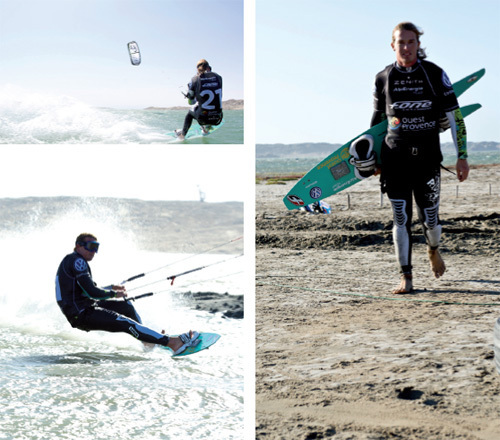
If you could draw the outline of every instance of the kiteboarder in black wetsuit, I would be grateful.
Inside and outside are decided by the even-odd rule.
[[[205,59],[201,59],[197,64],[197,75],[193,77],[188,85],[188,90],[186,97],[190,105],[198,104],[194,108],[189,111],[185,118],[184,125],[182,130],[175,130],[179,140],[183,140],[188,131],[191,126],[193,119],[196,119],[204,132],[207,132],[204,126],[214,126],[219,125],[222,121],[223,114],[222,109],[222,77],[216,73],[211,71],[211,67]]]
[[[62,261],[58,269],[56,279],[56,297],[58,305],[69,322],[73,327],[86,331],[99,330],[111,332],[124,332],[130,334],[145,343],[167,346],[173,350],[175,354],[180,353],[194,342],[198,336],[198,332],[189,332],[176,337],[171,337],[157,332],[142,325],[141,319],[131,303],[125,300],[127,294],[124,287],[120,285],[115,285],[104,288],[98,288],[93,280],[89,264],[98,250],[99,244],[95,236],[84,232],[77,237],[74,252],[66,256]]]
[[[466,135],[465,124],[449,79],[441,68],[425,60],[425,51],[420,48],[419,38],[422,33],[413,23],[401,23],[394,29],[391,46],[396,53],[396,62],[376,75],[374,93],[374,110],[371,126],[376,125],[383,120],[388,119],[387,135],[381,149],[381,177],[382,191],[387,193],[393,208],[393,232],[396,254],[402,273],[401,283],[394,293],[405,293],[413,291],[411,256],[411,236],[412,194],[415,199],[419,219],[422,224],[432,271],[437,279],[443,275],[446,268],[438,249],[441,235],[441,226],[439,218],[440,184],[440,164],[442,160],[439,137],[440,129],[450,128],[458,155],[456,169],[459,182],[468,178],[469,168],[467,161]]]

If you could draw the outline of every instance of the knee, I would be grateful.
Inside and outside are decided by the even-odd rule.
[[[393,210],[394,228],[406,228],[408,220],[408,216],[406,212],[406,208],[407,204],[405,200],[401,200],[391,199],[392,208]]]

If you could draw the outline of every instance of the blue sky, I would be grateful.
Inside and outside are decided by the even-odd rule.
[[[224,77],[224,99],[243,99],[243,0],[95,0],[0,0],[0,88],[10,84],[37,93],[71,96],[91,105],[118,108],[143,108],[149,106],[186,105],[181,92],[195,73],[197,60],[206,57],[215,71]],[[127,50],[127,43],[133,40],[139,43],[143,61],[140,66],[131,66]]]
[[[460,104],[482,103],[483,108],[466,119],[469,141],[500,141],[500,2],[496,0],[477,0],[473,2],[462,0],[422,0],[411,3],[407,2],[356,0],[256,0],[256,143],[291,143],[314,142],[344,143],[368,128],[372,112],[372,88],[375,74],[396,60],[390,45],[392,30],[400,21],[411,21],[425,31],[421,39],[422,47],[427,48],[428,60],[436,63],[446,71],[453,82],[481,68],[486,68],[486,76],[460,98]],[[448,132],[441,137],[444,143],[452,140]]]

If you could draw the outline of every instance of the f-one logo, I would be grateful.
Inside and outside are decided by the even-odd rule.
[[[288,195],[287,198],[291,203],[297,206],[303,206],[304,204],[303,200],[299,197],[294,195]]]
[[[395,110],[430,110],[432,107],[432,101],[404,101],[396,102],[391,105],[391,108]]]

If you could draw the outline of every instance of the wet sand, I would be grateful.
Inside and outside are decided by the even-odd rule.
[[[443,171],[441,214],[443,231],[441,251],[448,271],[437,281],[431,273],[422,234],[414,214],[413,260],[415,293],[395,296],[391,292],[400,281],[392,241],[392,212],[387,198],[381,201],[378,178],[370,178],[342,193],[325,200],[333,207],[331,215],[313,215],[298,211],[287,211],[281,200],[297,181],[268,185],[262,180],[256,187],[256,438],[263,439],[453,439],[500,439],[500,376],[494,368],[493,329],[500,312],[500,166],[473,168],[467,182],[458,185],[455,176]]]

